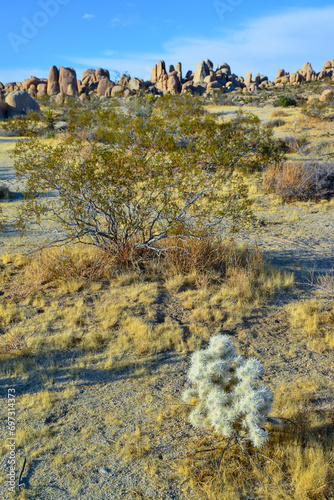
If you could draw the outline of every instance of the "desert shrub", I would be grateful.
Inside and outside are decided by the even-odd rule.
[[[284,141],[286,146],[290,152],[296,153],[296,152],[302,156],[306,154],[307,154],[307,150],[308,140],[307,135],[303,134],[297,138],[296,136],[285,136]]]
[[[195,405],[190,415],[190,420],[193,425],[206,427],[211,426],[218,433],[229,439],[244,440],[250,441],[256,447],[261,447],[268,438],[268,433],[263,428],[267,422],[273,399],[270,389],[259,382],[264,372],[262,365],[257,359],[251,359],[245,360],[240,356],[236,354],[234,347],[228,336],[224,335],[217,335],[211,338],[207,349],[196,352],[192,357],[188,377],[195,387],[186,390],[183,396],[185,402]]]
[[[280,160],[285,155],[285,145],[273,139],[271,129],[262,126],[256,117],[239,114],[229,123],[217,123],[213,117],[202,116],[200,107],[188,100],[159,99],[155,105],[140,97],[130,101],[118,100],[105,109],[95,103],[91,110],[93,117],[88,111],[73,119],[70,132],[61,137],[56,145],[48,145],[38,139],[18,143],[14,153],[17,178],[27,177],[26,199],[20,214],[20,227],[25,228],[29,219],[41,223],[50,218],[62,226],[67,240],[76,239],[106,249],[114,247],[121,251],[129,245],[133,248],[155,248],[175,236],[186,238],[207,236],[229,216],[234,230],[250,218],[250,205],[242,178],[232,177],[235,171],[250,172]],[[78,135],[77,130],[89,130],[92,125],[97,130],[91,141]],[[229,194],[224,194],[223,188],[229,185]],[[45,198],[51,191],[58,196]]]
[[[46,107],[43,113],[43,119],[44,121],[47,126],[47,130],[52,131],[54,130],[54,127],[56,119],[55,114],[51,107]]]
[[[9,118],[1,123],[1,128],[5,131],[7,135],[19,137],[35,137],[39,134],[40,130],[39,124],[40,116],[39,112],[30,112],[25,115]]]
[[[286,163],[282,166],[274,166],[270,167],[264,171],[263,180],[263,184],[264,188],[267,193],[274,193],[280,195],[283,199],[288,200],[329,199],[334,196],[334,163],[295,163]]]
[[[326,116],[326,112],[328,105],[325,104],[327,103],[323,103],[317,99],[315,99],[309,104],[305,105],[302,109],[302,113],[307,116],[314,119],[321,120],[319,121],[325,120]]]
[[[274,119],[276,120],[271,120],[267,122],[266,126],[277,127],[284,126],[286,122],[284,120],[280,119]]]
[[[281,96],[274,102],[274,106],[277,107],[286,107],[297,106],[297,103],[295,99],[285,96]]]
[[[334,271],[333,269],[332,274],[328,274],[324,276],[319,277],[317,283],[318,290],[319,290],[324,300],[328,302],[333,302],[333,306],[334,304]]]

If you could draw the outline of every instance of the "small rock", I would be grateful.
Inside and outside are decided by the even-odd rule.
[[[57,130],[64,130],[68,128],[68,122],[64,121],[59,121],[54,124],[54,128]]]

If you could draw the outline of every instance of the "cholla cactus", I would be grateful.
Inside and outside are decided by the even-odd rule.
[[[272,394],[269,388],[259,383],[264,371],[262,365],[259,360],[251,358],[247,360],[236,354],[234,346],[227,335],[216,335],[211,338],[208,348],[194,353],[191,360],[191,365],[188,375],[189,380],[197,387],[186,390],[183,395],[184,401],[188,403],[196,401],[195,407],[190,416],[191,423],[196,426],[210,426],[227,438],[243,438],[252,442],[255,447],[261,447],[268,438],[268,432],[262,429],[267,421],[273,399]]]

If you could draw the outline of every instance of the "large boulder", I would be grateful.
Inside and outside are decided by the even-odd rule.
[[[311,63],[307,62],[308,63],[304,63],[300,70],[296,71],[296,73],[298,73],[302,75],[306,81],[312,81],[316,79],[316,74],[311,65]]]
[[[91,68],[86,70],[82,73],[82,81],[88,76],[93,75],[95,78],[95,72],[96,70]]]
[[[210,74],[211,75],[209,75],[204,78],[204,82],[209,83],[215,81],[216,81],[216,77]]]
[[[253,83],[254,83],[258,86],[261,82],[261,75],[258,73],[259,74],[255,75]]]
[[[211,90],[215,90],[224,91],[225,89],[223,85],[217,81],[212,81],[208,83],[206,91],[209,92]]]
[[[37,111],[40,109],[38,104],[27,92],[23,91],[15,91],[6,96],[6,102],[8,105],[8,111],[9,115],[20,115],[24,114],[29,111]]]
[[[194,93],[194,90],[193,81],[190,80],[186,82],[182,85],[182,89],[181,92],[182,94],[187,93]]]
[[[219,68],[220,70],[224,70],[225,74],[226,72],[228,76],[229,75],[231,74],[231,70],[230,66],[226,63],[223,63]]]
[[[207,61],[201,61],[201,62],[197,64],[196,69],[195,67],[194,77],[193,79],[195,84],[198,82],[203,82],[206,76],[210,75],[210,69],[206,62]]]
[[[37,97],[41,97],[47,94],[47,84],[43,83],[39,83],[37,86]]]
[[[235,87],[232,82],[227,82],[226,86],[225,87],[227,92],[231,92],[235,90]]]
[[[76,73],[74,69],[70,67],[65,68],[61,66],[60,65],[59,72],[59,80],[60,92],[64,94],[68,94],[68,90],[72,93],[68,95],[74,95],[77,91],[77,80]]]
[[[35,85],[31,85],[29,89],[28,90],[28,94],[34,98],[37,96],[37,89]]]
[[[122,94],[126,88],[121,85],[116,85],[112,88],[111,92],[111,96],[113,96],[113,97],[119,94]]]
[[[157,83],[160,78],[162,74],[166,74],[166,68],[165,63],[164,61],[160,61],[152,67],[151,78],[151,83]]]
[[[320,98],[320,101],[323,102],[327,102],[331,100],[334,100],[334,90],[328,89],[326,90],[324,90]]]
[[[18,88],[16,84],[16,82],[7,82],[9,83],[5,83],[4,88],[6,94],[8,94],[14,91],[18,90]]]
[[[181,62],[177,62],[179,63],[176,63],[175,68],[176,73],[177,71],[177,75],[178,77],[180,82],[182,82],[182,66]]]
[[[59,72],[57,67],[55,66],[51,66],[49,72],[47,84],[47,94],[50,95],[54,95],[58,93],[59,93],[60,89],[59,84]]]
[[[128,88],[131,90],[135,91],[139,91],[140,90],[142,86],[142,82],[137,78],[131,78],[128,83]]]
[[[331,76],[331,71],[333,70],[327,69],[322,69],[317,75],[317,79],[320,80],[326,77]]]
[[[117,81],[117,85],[120,86],[126,87],[131,78],[129,75],[123,74],[122,74],[120,79]]]
[[[156,63],[152,69],[151,76],[151,81],[152,83],[156,83],[157,79],[157,65]]]
[[[85,86],[91,87],[92,86],[94,87],[95,84],[98,85],[98,83],[96,79],[95,74],[89,74],[91,75],[86,75],[82,81],[82,85]]]
[[[163,91],[167,91],[168,87],[168,76],[166,73],[162,72],[157,82],[156,83],[156,88],[159,90]]]
[[[323,67],[325,70],[328,69],[334,69],[334,59],[330,59],[326,61],[325,62],[323,66]]]
[[[178,75],[177,71],[174,71],[173,73],[168,76],[167,89],[168,90],[173,94],[175,94],[181,90],[181,84]]]
[[[204,61],[207,66],[209,69],[209,71],[213,71],[213,64],[211,60],[207,59],[204,60]]]
[[[22,90],[27,90],[33,85],[37,87],[37,86],[40,82],[40,79],[36,77],[32,76],[31,77],[27,79],[22,82]]]
[[[219,82],[220,84],[224,85],[228,80],[228,74],[224,72],[221,70],[217,70],[216,73],[216,78]]]
[[[102,96],[106,96],[106,93],[107,89],[114,87],[114,83],[109,80],[106,78],[101,78],[99,81],[97,89],[97,95],[101,97]]]
[[[292,83],[300,83],[305,80],[304,79],[303,75],[301,73],[297,73],[297,72],[289,75],[289,82]]]
[[[77,85],[76,86],[72,83],[70,83],[67,88],[66,94],[69,96],[73,97],[77,95],[77,90],[78,92]]]
[[[157,63],[156,80],[156,82],[163,76],[167,74],[166,72],[166,68],[165,61],[162,60]]]
[[[245,80],[244,82],[247,87],[251,85],[253,83],[252,80],[252,74],[251,72],[247,72],[246,77],[245,75]]]
[[[7,118],[8,114],[8,104],[5,102],[0,101],[0,119],[4,119]]]
[[[103,77],[108,79],[109,81],[110,79],[110,74],[108,70],[100,68],[98,68],[95,72],[95,76],[97,80],[99,80]]]
[[[282,83],[283,80],[282,79],[288,75],[289,75],[289,72],[287,72],[283,69],[279,69],[281,70],[278,70],[274,81],[276,83]],[[289,79],[285,80],[288,81],[289,81]]]
[[[314,72],[312,71],[314,71],[311,65],[311,63],[307,62],[305,63],[304,63],[300,70],[301,73],[305,76],[308,71]]]

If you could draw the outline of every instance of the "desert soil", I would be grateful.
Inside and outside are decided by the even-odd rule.
[[[71,367],[75,360],[75,354],[64,353],[53,356],[52,389],[60,394],[74,378],[75,392],[73,396],[50,409],[46,419],[34,422],[37,429],[48,423],[49,433],[57,433],[63,441],[58,443],[57,452],[71,457],[68,464],[69,474],[62,478],[50,464],[54,451],[36,459],[27,456],[27,463],[23,477],[28,498],[67,500],[71,498],[80,500],[131,498],[162,499],[184,499],[195,498],[190,491],[186,495],[173,477],[174,471],[184,458],[183,444],[187,439],[196,437],[196,431],[177,416],[164,423],[164,434],[160,436],[155,423],[157,413],[181,401],[181,394],[186,384],[186,374],[189,363],[188,356],[171,354],[140,360],[128,360],[132,367],[112,373],[103,370],[81,369],[72,374]],[[334,270],[334,205],[328,202],[283,204],[273,197],[260,197],[254,192],[255,226],[238,234],[239,240],[251,245],[256,243],[263,252],[266,261],[282,270],[295,272],[296,289],[279,293],[232,330],[228,331],[241,354],[259,357],[266,368],[266,378],[273,386],[297,378],[321,379],[321,385],[312,403],[319,410],[333,408],[334,398],[331,388],[334,372],[331,354],[314,352],[304,338],[290,328],[285,307],[293,301],[308,298],[312,292],[312,281],[318,275]],[[120,440],[126,442],[125,433],[135,433],[137,428],[150,443],[150,459],[156,472],[152,473],[147,461],[134,451],[132,461],[123,460],[119,447]],[[14,192],[24,187],[16,181],[8,151],[12,149],[15,139],[1,139],[0,166],[0,184],[6,183]],[[14,232],[11,242],[4,233],[0,238],[0,253],[5,253],[14,241],[26,250],[42,238],[40,234],[31,234],[22,244]],[[36,373],[36,380],[17,378],[18,410],[20,397],[35,390],[34,385],[41,383],[41,374]],[[180,305],[171,302],[167,293],[160,305],[182,323],[187,320]],[[93,430],[86,442],[78,448],[77,435],[84,429]],[[3,375],[0,382],[3,397],[13,381]],[[40,367],[46,377],[48,372],[48,359],[40,359]],[[18,450],[18,465],[22,464],[24,456]],[[263,119],[269,118],[271,111],[265,109]],[[1,406],[1,418],[5,416],[4,405]],[[29,496],[29,492],[37,492],[37,496]]]

